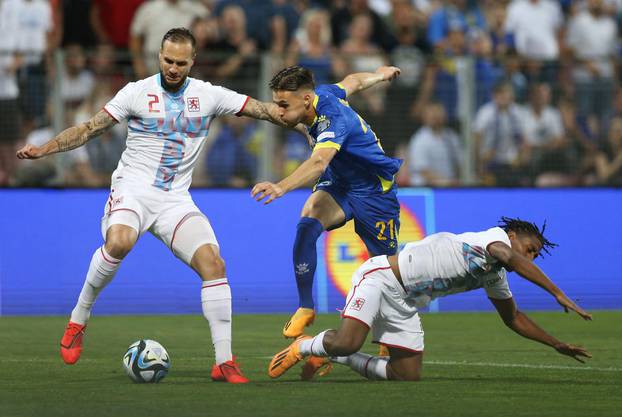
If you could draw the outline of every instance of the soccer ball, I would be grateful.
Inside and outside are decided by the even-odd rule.
[[[171,364],[170,358],[164,347],[156,341],[146,339],[134,342],[129,347],[123,358],[123,366],[126,373],[133,381],[140,383],[157,383],[168,374]]]

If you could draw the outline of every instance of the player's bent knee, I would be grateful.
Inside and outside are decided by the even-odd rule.
[[[106,251],[113,257],[118,259],[122,259],[132,250],[137,238],[137,233],[132,229],[128,227],[127,229],[123,229],[109,230],[105,244]]]
[[[226,276],[226,271],[224,259],[219,254],[218,247],[210,244],[206,244],[198,248],[194,254],[190,263],[190,265],[200,276],[202,280],[218,279]]]

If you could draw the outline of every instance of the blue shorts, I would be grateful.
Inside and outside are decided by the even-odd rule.
[[[321,190],[330,194],[344,212],[346,218],[344,223],[331,227],[327,230],[331,230],[341,227],[348,221],[354,219],[355,230],[366,246],[370,256],[387,255],[393,255],[397,253],[398,247],[398,236],[400,225],[399,217],[400,213],[400,206],[397,196],[397,189],[395,185],[385,193],[358,194],[347,190],[323,176],[315,187],[313,192]]]

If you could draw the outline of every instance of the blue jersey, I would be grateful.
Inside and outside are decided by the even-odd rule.
[[[338,84],[318,86],[315,90],[315,99],[313,103],[317,116],[308,133],[314,138],[316,143],[314,149],[333,148],[338,151],[330,163],[325,174],[331,177],[333,181],[349,191],[357,193],[369,193],[386,192],[392,189],[394,182],[394,176],[400,168],[402,161],[388,156],[384,153],[379,140],[368,124],[351,108],[345,99],[346,93],[345,89]]]

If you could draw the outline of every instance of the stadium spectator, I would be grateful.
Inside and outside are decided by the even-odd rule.
[[[563,16],[558,2],[550,0],[513,0],[508,8],[505,25],[507,33],[513,36],[514,44],[520,56],[527,59],[527,74],[530,80],[542,80],[553,82],[555,78],[556,65],[554,61],[558,60],[560,51],[559,40],[563,23]]]
[[[536,186],[563,186],[572,185],[573,178],[568,175],[571,168],[569,143],[565,136],[560,112],[550,105],[551,97],[551,88],[546,84],[536,84],[531,87],[529,104],[526,108],[524,121],[525,129],[525,143],[521,150],[521,154],[527,165],[527,173],[535,182]]]
[[[130,35],[130,27],[135,13],[145,0],[92,0],[89,12],[89,20],[95,34],[99,43],[111,44],[123,52],[128,50]]]
[[[232,116],[223,118],[223,125],[207,152],[206,165],[210,185],[221,187],[247,187],[257,178],[257,162],[256,155],[252,153],[253,148],[258,148],[258,131],[256,122],[250,119]]]
[[[596,183],[602,185],[620,187],[622,186],[622,118],[616,117],[611,122],[607,137],[607,142],[602,151],[597,154],[595,159],[596,175]]]
[[[55,41],[52,10],[48,1],[44,0],[12,0],[7,7],[14,8],[19,27],[19,34],[17,38],[18,48],[23,56],[24,64],[20,69],[20,99],[25,120],[31,127],[37,119],[45,116],[47,96],[47,79],[49,54],[56,46]]]
[[[617,27],[614,19],[605,13],[603,0],[588,0],[587,9],[580,12],[569,21],[566,39],[567,45],[574,59],[572,70],[572,76],[576,90],[577,107],[580,115],[598,117],[605,113],[611,106],[615,76],[614,59],[619,52],[618,47]]]
[[[288,132],[285,137],[281,152],[280,160],[282,164],[279,171],[281,176],[288,176],[295,171],[296,168],[307,159],[308,159],[311,154],[311,148],[307,138],[299,132]]]
[[[550,0],[513,0],[508,7],[505,24],[506,32],[513,36],[516,48],[522,56],[539,61],[546,60],[556,60],[559,56],[559,50],[558,35],[564,20],[558,3]]]
[[[446,117],[444,108],[439,103],[432,103],[426,106],[424,117],[425,125],[410,138],[408,163],[410,175],[410,185],[417,186],[455,186],[460,184],[459,179],[462,165],[463,151],[460,141],[456,133],[445,125]]]
[[[577,182],[582,181],[582,177],[592,171],[594,167],[594,159],[600,146],[599,132],[595,123],[582,116],[577,115],[575,100],[571,97],[562,97],[558,103],[558,108],[560,113],[566,140],[568,141],[570,149],[570,156],[569,160],[572,162],[573,173],[577,178]]]
[[[416,8],[407,0],[393,2],[393,10],[390,23],[398,40],[398,45],[390,52],[390,62],[401,69],[401,76],[387,87],[387,94],[381,123],[374,124],[374,129],[381,140],[386,153],[394,156],[398,149],[407,145],[407,140],[420,125],[417,119],[408,112],[408,106],[416,100],[425,66],[425,54],[429,52],[429,46],[424,35],[415,25]]]
[[[97,39],[91,25],[87,24],[92,6],[94,0],[59,0],[62,25],[62,33],[61,46],[75,44],[79,44],[85,48],[89,48],[93,46],[97,43]]]
[[[411,110],[412,114],[419,118],[423,113],[423,110],[430,101],[435,101],[441,103],[444,107],[447,113],[448,124],[453,127],[458,126],[458,76],[457,72],[458,66],[458,59],[467,53],[467,46],[463,24],[459,21],[455,19],[450,27],[447,39],[442,50],[438,48],[435,54],[429,61],[428,65],[425,70],[423,79],[418,98]]]
[[[259,74],[259,56],[257,52],[257,42],[248,36],[246,23],[247,17],[242,6],[230,5],[225,8],[219,18],[219,25],[222,37],[215,43],[208,45],[202,69],[207,71],[208,77],[227,87],[232,88],[250,95],[257,95],[257,81]]]
[[[22,58],[18,51],[19,24],[16,13],[16,9],[12,8],[8,2],[0,2],[0,186],[7,186],[15,166],[14,154],[17,142],[21,136],[21,114],[18,101],[19,93],[19,88],[16,74],[23,62]]]
[[[141,79],[158,72],[158,63],[157,59],[162,37],[172,27],[190,27],[195,18],[207,16],[208,12],[207,8],[199,2],[188,0],[152,0],[142,4],[137,10],[132,20],[129,45],[132,57],[133,66],[136,78]]]
[[[332,13],[331,22],[332,37],[333,43],[336,47],[340,47],[343,42],[351,36],[350,31],[350,27],[354,17],[361,15],[367,15],[371,21],[371,41],[376,45],[386,51],[390,51],[396,46],[397,42],[394,36],[389,29],[380,16],[369,7],[368,0],[350,0],[346,6],[338,8]]]
[[[429,19],[427,33],[427,37],[430,44],[435,48],[446,49],[451,42],[450,38],[450,33],[458,28],[463,31],[465,35],[475,32],[485,30],[486,24],[484,17],[476,3],[465,0],[449,0],[432,14]]]
[[[524,135],[524,111],[515,103],[511,85],[506,82],[502,82],[495,86],[493,94],[493,100],[480,108],[476,115],[474,123],[474,136],[478,162],[477,166],[480,179],[487,185],[510,186],[520,185],[522,180],[520,168],[520,150],[525,142]]]
[[[85,146],[77,149],[83,149],[87,152],[90,168],[93,172],[93,182],[99,187],[106,187],[110,186],[110,179],[113,172],[117,167],[122,154],[126,146],[125,135],[127,128],[127,124],[123,122],[116,125],[109,130],[102,133],[98,140],[91,141],[87,142]],[[103,80],[98,82],[89,96],[85,99],[80,107],[76,110],[73,124],[76,125],[88,121],[90,117],[105,106],[113,97],[118,88],[117,84],[113,82]]]
[[[70,109],[76,109],[91,93],[95,84],[95,79],[92,72],[86,66],[86,57],[82,48],[79,44],[73,44],[65,47],[65,66],[61,75],[60,92],[63,103]]]
[[[314,73],[315,80],[317,84],[329,83],[344,76],[346,72],[345,62],[339,54],[336,54],[331,41],[330,18],[329,14],[325,11],[320,9],[311,9],[302,15],[300,21],[300,25],[290,45],[287,57],[285,62],[286,66],[299,65],[309,69]]]
[[[474,57],[475,69],[475,101],[477,109],[485,103],[491,100],[492,89],[497,82],[503,78],[503,70],[493,59],[492,41],[487,33],[482,31],[475,33],[471,36],[470,49],[470,54]]]
[[[79,148],[62,155],[55,155],[39,164],[31,160],[23,160],[19,162],[12,184],[19,187],[53,186],[76,187],[96,187],[101,185],[90,166],[88,152],[83,148]],[[31,131],[26,138],[25,145],[41,146],[50,140],[55,136],[53,127],[46,125]]]
[[[272,50],[275,44],[278,48],[282,48],[287,38],[287,22],[282,21],[283,15],[283,8],[277,5],[271,0],[221,0],[214,6],[214,14],[221,19],[224,10],[232,6],[242,7],[244,14],[247,18],[245,22],[246,28],[246,32],[249,38],[253,39],[258,50]]]
[[[270,27],[272,32],[271,51],[275,53],[282,53],[286,51],[289,44],[292,40],[295,32],[298,27],[300,18],[303,10],[303,5],[298,4],[298,7],[287,0],[272,0],[273,10],[274,15],[271,20]]]
[[[350,24],[349,37],[342,42],[339,51],[346,61],[347,68],[347,72],[374,72],[377,68],[388,64],[388,60],[383,52],[372,40],[373,22],[371,18],[367,13],[354,16]],[[386,93],[386,85],[369,90],[363,91],[359,96],[351,98],[352,102],[357,109],[367,117],[382,115],[384,108],[384,101]]]
[[[492,44],[492,52],[495,59],[503,59],[508,52],[514,47],[512,35],[507,33],[505,25],[507,15],[507,11],[505,3],[493,0],[485,10],[487,13],[488,31]]]

